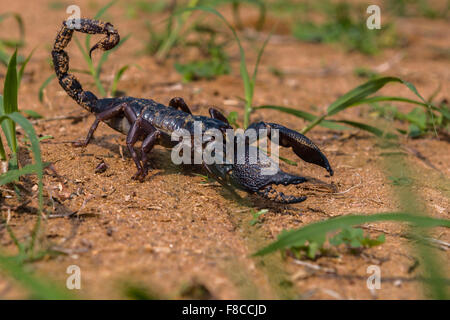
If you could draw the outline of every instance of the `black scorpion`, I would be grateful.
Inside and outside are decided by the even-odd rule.
[[[75,147],[87,146],[100,122],[105,122],[113,129],[126,135],[126,144],[138,170],[131,178],[143,181],[148,172],[148,154],[156,143],[170,149],[178,143],[171,140],[171,133],[179,129],[184,129],[193,134],[194,121],[199,121],[202,125],[203,134],[210,129],[217,129],[223,132],[232,128],[223,114],[214,108],[209,109],[210,117],[193,115],[183,99],[178,97],[170,100],[168,107],[153,100],[130,97],[107,98],[99,99],[90,91],[84,91],[81,85],[74,75],[69,72],[69,56],[64,50],[71,40],[74,31],[90,34],[102,34],[106,35],[91,48],[89,55],[96,49],[109,50],[115,47],[120,41],[120,36],[112,24],[90,19],[78,19],[78,25],[72,20],[64,21],[61,29],[57,35],[52,52],[53,62],[56,74],[60,84],[70,97],[96,117],[85,139],[74,143]],[[257,163],[250,163],[249,158],[249,149],[246,149],[244,162],[202,164],[208,173],[223,185],[229,188],[233,186],[251,193],[255,193],[267,199],[281,203],[296,203],[304,201],[306,197],[287,196],[273,189],[271,185],[294,185],[306,182],[306,178],[289,174],[276,167],[276,173],[271,175],[261,175],[261,170],[268,166],[267,156],[259,156]],[[246,130],[253,129],[258,133],[262,129],[267,129],[269,139],[274,129],[279,131],[279,144],[284,147],[291,147],[297,156],[307,162],[315,164],[324,168],[333,176],[333,172],[326,157],[314,143],[302,134],[278,124],[272,123],[258,122],[250,125]],[[140,156],[133,147],[138,140],[142,141]]]

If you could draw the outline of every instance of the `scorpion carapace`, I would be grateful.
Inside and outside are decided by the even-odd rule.
[[[232,129],[225,116],[219,110],[209,108],[210,117],[192,115],[191,111],[182,98],[173,98],[167,106],[148,99],[126,97],[98,99],[92,92],[84,91],[81,85],[74,75],[69,73],[69,56],[64,50],[71,40],[74,31],[90,34],[105,34],[103,38],[92,47],[90,54],[97,49],[109,50],[115,47],[120,41],[120,36],[112,24],[90,19],[66,20],[56,38],[52,53],[53,61],[57,77],[61,86],[77,103],[88,111],[94,114],[96,118],[84,140],[73,142],[74,146],[87,146],[100,122],[104,122],[115,130],[125,134],[127,147],[137,168],[137,172],[131,178],[143,181],[148,173],[148,154],[156,144],[170,148],[175,146],[179,142],[171,140],[171,134],[179,130],[184,130],[194,135],[194,123],[201,123],[202,134],[211,129],[217,129],[225,135],[226,131]],[[236,157],[232,158],[232,162],[207,164],[204,160],[202,164],[206,171],[227,188],[233,186],[251,193],[255,193],[267,199],[281,203],[295,203],[304,201],[306,197],[287,196],[275,190],[271,185],[293,185],[305,182],[306,178],[289,174],[280,170],[277,164],[273,175],[262,174],[262,170],[273,164],[273,160],[263,153],[258,153],[257,162],[251,162],[249,155],[252,146],[245,140],[248,144],[245,149],[244,162],[236,161]],[[333,172],[326,157],[315,144],[303,135],[278,124],[272,123],[258,122],[249,126],[245,132],[252,129],[259,133],[261,129],[266,129],[267,135],[271,139],[271,133],[277,131],[279,135],[279,145],[292,149],[303,160],[323,167],[333,176]],[[139,155],[134,146],[138,140],[142,141]]]

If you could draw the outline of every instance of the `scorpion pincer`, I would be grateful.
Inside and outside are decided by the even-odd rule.
[[[177,97],[170,100],[168,107],[153,100],[130,97],[107,98],[99,99],[90,91],[84,91],[81,85],[74,75],[69,72],[69,56],[64,50],[71,40],[74,31],[90,34],[104,34],[105,36],[90,49],[90,56],[95,49],[109,50],[115,47],[120,41],[120,36],[112,24],[90,19],[78,19],[75,24],[73,20],[64,21],[61,29],[57,34],[52,53],[54,68],[60,84],[70,97],[74,99],[79,105],[95,115],[95,119],[85,139],[73,143],[76,147],[87,146],[100,122],[104,122],[117,131],[126,135],[126,144],[138,171],[131,177],[142,182],[148,173],[148,154],[156,144],[172,149],[179,142],[171,140],[171,133],[181,129],[186,130],[190,133],[194,134],[194,122],[200,122],[203,133],[211,129],[216,129],[223,133],[232,128],[223,114],[214,108],[209,109],[210,117],[193,115],[187,105],[182,98]],[[260,152],[256,162],[251,162],[249,156],[250,144],[245,150],[244,161],[238,162],[235,157],[231,163],[224,163],[202,164],[208,173],[226,187],[235,187],[279,203],[296,203],[304,201],[306,197],[288,196],[276,191],[271,185],[295,185],[308,181],[304,177],[292,175],[283,171],[276,165],[274,174],[269,175],[261,173],[262,169],[273,164],[266,154]],[[250,125],[246,130],[254,130],[258,133],[262,129],[266,129],[268,138],[271,138],[271,132],[278,131],[279,137],[279,145],[293,150],[295,154],[305,161],[323,167],[333,176],[333,172],[326,157],[314,143],[302,134],[278,124],[272,123],[258,122]],[[139,156],[134,147],[138,140],[142,142]]]

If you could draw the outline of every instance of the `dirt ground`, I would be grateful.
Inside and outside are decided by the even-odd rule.
[[[409,241],[404,237],[407,227],[392,223],[377,223],[365,225],[366,232],[373,236],[386,233],[386,244],[365,251],[363,255],[353,255],[342,249],[337,257],[322,257],[315,261],[306,261],[319,269],[314,270],[290,258],[283,260],[278,252],[263,258],[250,257],[254,252],[275,239],[282,230],[302,227],[310,223],[353,213],[373,214],[401,209],[391,180],[386,172],[384,151],[373,136],[356,130],[337,132],[318,127],[307,134],[324,151],[336,173],[330,178],[323,169],[301,162],[299,167],[284,168],[318,180],[302,186],[289,188],[289,192],[309,196],[305,202],[294,205],[276,205],[241,192],[242,200],[238,201],[216,183],[204,183],[199,170],[178,167],[170,162],[170,150],[157,146],[149,157],[153,169],[143,184],[129,179],[135,171],[134,163],[126,150],[124,136],[101,124],[92,143],[84,149],[74,149],[69,143],[85,136],[93,120],[54,81],[46,88],[43,105],[38,101],[38,90],[43,81],[53,72],[48,62],[53,41],[63,19],[67,17],[65,9],[51,10],[47,1],[1,1],[0,8],[22,14],[26,28],[26,47],[20,51],[25,55],[33,48],[37,48],[28,66],[19,95],[19,108],[36,110],[47,120],[35,122],[37,133],[55,137],[42,144],[43,159],[52,162],[60,178],[48,173],[44,179],[48,205],[54,215],[77,214],[43,221],[41,246],[51,246],[62,254],[31,263],[29,268],[64,287],[69,264],[80,266],[82,274],[82,288],[75,293],[82,298],[125,298],[122,288],[127,283],[136,284],[164,298],[193,297],[186,288],[204,285],[213,299],[265,298],[338,299],[416,299],[425,297],[416,264],[417,259]],[[448,49],[450,42],[450,21],[419,18],[395,18],[399,32],[407,41],[407,47],[384,50],[376,56],[366,56],[356,52],[347,52],[337,45],[308,44],[277,35],[271,39],[264,54],[255,91],[255,105],[272,104],[304,109],[319,114],[338,97],[364,81],[353,74],[353,68],[360,66],[374,68],[387,63],[386,75],[397,76],[414,83],[423,96],[428,97],[441,85],[437,99],[449,98],[450,68],[448,57],[439,56],[435,48]],[[134,63],[141,67],[127,70],[118,88],[130,96],[150,98],[165,104],[174,96],[184,97],[194,113],[205,115],[212,104],[227,114],[232,111],[243,112],[243,106],[239,99],[243,94],[237,47],[228,48],[233,60],[233,73],[210,81],[201,81],[184,84],[173,68],[173,59],[159,65],[152,56],[137,54],[149,36],[143,27],[145,19],[159,19],[145,14],[133,20],[125,18],[123,1],[108,10],[107,18],[123,35],[133,33],[127,44],[112,54],[103,71],[103,81],[110,83],[114,74],[123,64]],[[448,138],[430,136],[417,140],[401,138],[402,153],[414,173],[412,189],[432,217],[450,218],[450,151]],[[27,239],[36,217],[36,200],[32,201],[11,212],[10,226],[21,240]],[[252,114],[252,121],[270,120],[296,130],[303,129],[305,122],[292,116],[262,109]],[[24,298],[24,291],[8,278],[0,276],[0,298]],[[380,265],[382,273],[382,289],[371,292],[366,285],[368,265]],[[373,120],[365,105],[347,111],[338,117],[369,123]],[[92,17],[104,2],[76,1],[85,17]],[[383,95],[398,95],[415,98],[409,90],[399,84],[391,84],[382,90]],[[68,49],[73,69],[86,66],[73,42]],[[0,228],[0,244],[7,252],[14,253],[16,249],[5,228]],[[446,275],[450,276],[448,247],[438,249]],[[262,223],[251,226],[252,211],[268,208]],[[432,237],[450,243],[450,233],[445,228],[435,228]],[[92,79],[86,76],[78,76],[85,89],[96,91]],[[255,51],[246,42],[247,58],[252,66],[256,58]],[[93,171],[103,159],[109,167],[106,172],[97,174]],[[4,198],[11,192],[1,189],[3,205],[13,205],[14,198]],[[270,66],[287,72],[282,80],[270,72]],[[294,153],[281,149],[282,156],[293,160]],[[32,179],[24,179],[24,186],[32,190]],[[0,76],[3,80],[6,70],[1,68]],[[412,107],[397,104],[405,111]],[[57,119],[74,115],[76,119]]]

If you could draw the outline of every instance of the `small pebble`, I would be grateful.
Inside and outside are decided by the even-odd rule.
[[[108,165],[102,160],[97,166],[95,169],[95,173],[101,173],[105,172],[108,168]]]

